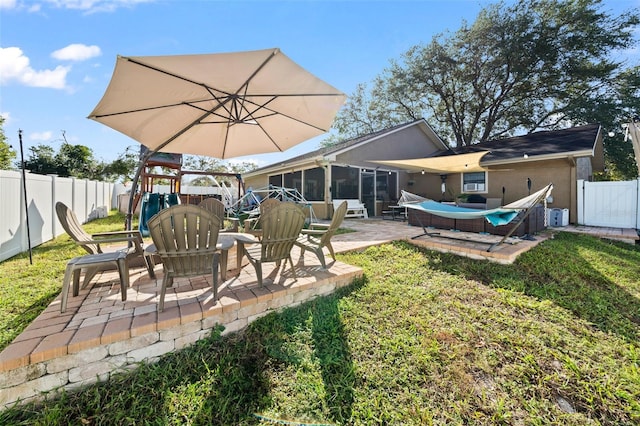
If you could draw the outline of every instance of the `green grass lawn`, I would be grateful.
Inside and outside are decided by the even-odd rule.
[[[363,267],[365,278],[331,295],[261,318],[241,332],[223,337],[217,332],[187,349],[162,357],[159,362],[122,373],[106,383],[0,413],[0,425],[115,424],[254,424],[541,425],[640,425],[640,247],[562,232],[522,255],[514,265],[501,265],[424,250],[402,242],[370,248],[363,252],[338,255],[341,261]],[[64,260],[49,260],[49,267],[26,266],[24,257],[0,264],[2,284],[1,328],[14,327],[13,336],[59,291]],[[54,250],[56,258],[65,259],[75,250],[62,238],[35,252],[34,263]],[[13,334],[4,332],[3,343]],[[18,294],[17,287],[30,288]]]

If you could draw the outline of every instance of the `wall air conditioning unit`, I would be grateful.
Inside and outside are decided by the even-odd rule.
[[[463,185],[464,192],[473,192],[484,191],[484,189],[485,185],[481,183],[468,183]]]

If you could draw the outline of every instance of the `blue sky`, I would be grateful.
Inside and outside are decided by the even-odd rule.
[[[18,149],[18,129],[22,129],[25,158],[29,155],[29,147],[44,143],[59,150],[63,131],[69,143],[89,146],[98,160],[112,161],[129,146],[139,149],[137,142],[101,124],[86,118],[101,98],[111,77],[117,55],[132,56],[215,53],[278,47],[290,58],[311,72],[349,95],[359,83],[368,83],[395,59],[414,45],[429,42],[435,34],[458,30],[463,20],[473,22],[479,10],[492,2],[476,0],[456,0],[368,1],[364,0],[292,1],[135,0],[0,0],[0,113],[6,119],[4,129],[10,143]],[[286,159],[317,148],[324,136],[320,136],[283,152],[236,159],[255,162],[261,166]],[[617,14],[640,6],[640,0],[607,0],[603,7]],[[637,51],[619,53],[637,57]]]

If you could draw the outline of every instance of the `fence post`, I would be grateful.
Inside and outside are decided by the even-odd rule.
[[[577,224],[582,226],[585,222],[584,214],[585,216],[584,195],[584,180],[580,179],[577,182],[577,192],[576,190],[577,198]]]
[[[636,191],[637,189],[636,198],[636,222],[635,227],[639,234],[640,236],[640,175],[636,180]]]
[[[57,235],[58,224],[56,211],[55,206],[57,200],[56,197],[56,188],[57,184],[56,179],[57,175],[49,175],[51,178],[52,205],[53,204],[51,219],[52,223],[52,236],[54,239]]]

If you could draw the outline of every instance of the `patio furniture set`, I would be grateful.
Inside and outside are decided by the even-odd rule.
[[[289,261],[294,278],[296,278],[291,252],[294,246],[300,247],[302,255],[307,250],[313,251],[326,270],[326,263],[323,251],[325,246],[335,261],[335,254],[330,241],[342,222],[347,212],[347,201],[343,202],[335,211],[330,224],[311,223],[308,229],[303,229],[306,217],[298,204],[267,199],[260,205],[260,215],[256,220],[246,223],[244,232],[234,232],[235,228],[225,229],[224,206],[218,199],[205,199],[200,205],[178,204],[162,210],[148,221],[148,228],[153,243],[144,247],[142,237],[138,230],[113,232],[89,235],[83,229],[74,213],[60,201],[56,205],[57,215],[65,230],[74,241],[86,250],[89,254],[72,258],[67,264],[63,282],[61,312],[65,312],[70,286],[74,297],[79,294],[80,274],[84,272],[83,288],[88,285],[99,270],[115,266],[119,272],[122,301],[126,300],[129,283],[129,261],[135,257],[142,257],[150,277],[155,278],[153,257],[159,257],[164,267],[158,309],[163,312],[166,289],[172,286],[174,278],[207,275],[211,274],[214,300],[218,300],[219,276],[225,282],[227,273],[228,253],[232,247],[237,246],[237,271],[241,270],[242,260],[245,255],[256,271],[258,284],[263,286],[262,273],[262,264],[271,262],[280,267],[282,261]],[[100,245],[116,243],[126,241],[127,247],[113,251],[103,251]]]

